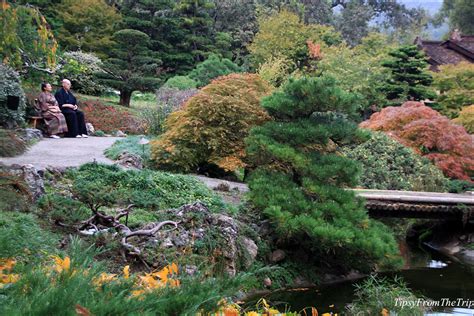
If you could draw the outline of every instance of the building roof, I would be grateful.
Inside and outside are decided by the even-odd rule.
[[[423,49],[428,57],[428,61],[430,65],[430,69],[436,71],[438,70],[438,66],[446,64],[456,64],[463,61],[474,63],[474,36],[461,35],[456,29],[451,35],[450,39],[443,41],[436,41],[422,40],[418,36],[414,43],[421,49]]]

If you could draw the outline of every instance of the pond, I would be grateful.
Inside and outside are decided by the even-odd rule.
[[[379,276],[401,277],[412,291],[434,300],[454,302],[459,299],[474,300],[474,267],[456,261],[427,249],[404,243],[400,245],[405,261],[405,266],[401,271],[380,273]],[[317,308],[320,314],[330,312],[339,313],[345,310],[345,306],[354,299],[354,284],[363,281],[359,279],[314,288],[300,289],[274,292],[264,297],[280,309],[286,305],[293,311],[298,311],[306,307],[312,306]],[[431,308],[433,310],[425,315],[474,315],[474,306],[470,309],[459,307],[439,307]]]

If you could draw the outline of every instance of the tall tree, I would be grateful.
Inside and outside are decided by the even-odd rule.
[[[149,49],[149,36],[146,34],[137,30],[128,29],[124,29],[117,32],[113,35],[113,40],[117,43],[110,53],[111,57],[104,63],[104,67],[107,71],[107,75],[101,75],[104,83],[120,91],[120,104],[126,106],[130,106],[130,102],[133,91],[146,91],[153,90],[159,85],[160,81],[158,77],[160,68],[159,67],[160,61],[155,53]]]
[[[452,29],[457,28],[463,33],[470,35],[474,34],[474,5],[472,0],[444,0],[442,8],[438,17],[439,21],[440,22],[446,18],[448,18],[450,25]]]
[[[397,34],[404,34],[413,29],[414,25],[418,27],[421,21],[427,23],[425,17],[427,13],[423,10],[418,8],[410,9],[400,2],[383,0],[256,0],[261,6],[264,12],[279,10],[285,8],[299,15],[305,23],[312,23],[332,25],[340,30],[345,39],[352,44],[357,44],[361,38],[368,34],[370,30],[370,22],[376,22],[375,24],[389,32]],[[339,29],[342,25],[343,29]]]
[[[348,142],[362,136],[355,124],[346,118],[352,116],[359,100],[356,96],[341,90],[332,78],[323,77],[315,79],[308,78],[292,81],[281,90],[262,100],[263,106],[273,118],[273,120],[251,130],[247,143],[247,155],[252,170],[249,177],[250,198],[255,206],[264,212],[274,226],[279,237],[279,241],[290,249],[296,247],[308,253],[310,258],[324,258],[324,262],[342,269],[354,268],[368,270],[377,265],[397,263],[396,255],[398,251],[394,238],[381,223],[369,219],[362,202],[355,197],[353,192],[342,188],[355,185],[358,168],[357,164],[338,153],[337,145]]]
[[[159,53],[163,63],[163,70],[167,72],[166,77],[178,74],[185,74],[194,68],[197,63],[204,60],[211,52],[222,54],[230,49],[230,37],[226,37],[226,34],[214,32],[211,14],[213,6],[209,0],[201,0],[197,1],[185,0],[176,1],[170,0],[149,1],[145,0],[125,1],[120,9],[124,17],[125,25],[129,28],[139,30],[150,36],[151,49]]]
[[[381,85],[381,90],[385,93],[388,100],[396,100],[395,102],[400,103],[407,100],[423,100],[429,98],[434,99],[436,95],[429,87],[433,81],[432,76],[426,71],[427,63],[424,52],[418,49],[414,44],[410,46],[403,46],[389,53],[392,59],[383,62],[382,65],[391,71],[389,79]]]
[[[56,64],[56,53],[58,45],[54,36],[50,30],[44,16],[40,13],[38,9],[19,5],[10,5],[6,0],[0,1],[0,19],[2,22],[2,32],[0,32],[0,58],[3,63],[8,64],[24,74],[28,74],[33,71],[39,71],[45,73],[51,73]]]
[[[58,39],[61,46],[67,50],[79,50],[97,53],[100,57],[105,57],[107,52],[112,46],[112,36],[121,17],[114,7],[110,6],[103,0],[85,0],[81,1],[69,0],[63,0],[57,9],[58,20],[61,25],[58,31]]]

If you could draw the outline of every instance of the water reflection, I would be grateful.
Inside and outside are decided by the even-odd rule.
[[[416,295],[420,295],[433,300],[459,299],[474,300],[474,271],[473,267],[454,262],[441,255],[419,247],[402,244],[400,249],[406,262],[404,268],[400,271],[380,274],[391,277],[400,276]],[[326,312],[343,312],[345,308],[354,298],[354,283],[361,280],[345,282],[297,292],[285,291],[273,293],[266,298],[282,306],[291,306],[291,310],[299,310],[305,307],[314,306]],[[474,316],[474,309],[441,306],[426,314],[431,316],[446,315],[467,315]]]
[[[436,260],[430,260],[428,263],[427,267],[432,268],[438,269],[446,267],[449,264],[442,262],[444,261]]]

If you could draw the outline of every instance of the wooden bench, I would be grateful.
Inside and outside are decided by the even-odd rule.
[[[43,122],[44,122],[44,118],[41,115],[41,109],[39,105],[39,100],[37,99],[35,99],[33,103],[34,108],[37,115],[28,117],[29,120],[33,127],[34,128],[36,129],[39,124]]]

